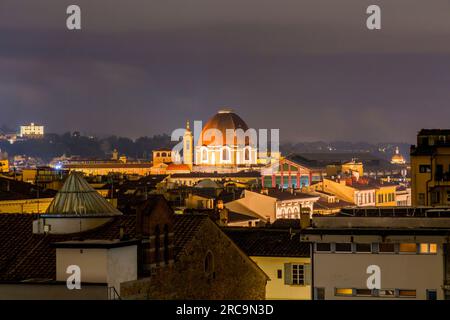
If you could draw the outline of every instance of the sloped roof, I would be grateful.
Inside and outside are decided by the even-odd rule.
[[[247,255],[252,256],[281,257],[310,257],[310,243],[304,242],[300,242],[300,233],[290,233],[289,230],[273,230],[265,228],[235,228],[225,227],[221,230],[237,244]]]
[[[21,214],[4,214],[0,216],[0,282],[19,281],[56,280],[56,248],[52,246],[52,243],[75,240],[86,239],[95,240],[99,239],[104,240],[112,240],[119,239],[120,235],[120,227],[124,228],[125,234],[130,238],[135,237],[135,231],[136,217],[123,215],[115,217],[113,220],[97,228],[80,233],[68,234],[34,234],[32,225],[33,221],[38,216]]]
[[[191,170],[189,166],[185,164],[176,164],[172,163],[168,165],[167,164],[166,170],[169,171],[186,171],[191,172]]]
[[[56,195],[56,191],[49,189],[44,189],[35,185],[28,183],[7,178],[0,177],[0,200],[16,200],[27,199],[48,198],[52,198]]]
[[[204,179],[200,181],[193,187],[198,188],[213,188],[217,189],[222,187],[216,182],[210,179]]]
[[[114,207],[106,200],[94,189],[89,184],[82,176],[81,173],[76,172],[72,172],[67,179],[59,192],[58,192],[48,208],[45,215],[78,216],[90,217],[95,216],[115,216],[123,214]]]
[[[66,234],[32,234],[32,222],[38,216],[19,214],[2,214],[0,218],[0,282],[35,281],[54,281],[56,276],[56,249],[54,243],[77,240],[116,240],[120,238],[120,231],[121,227],[129,240],[137,238],[136,229],[136,215],[126,215],[116,216],[112,220],[97,228],[80,233]],[[194,237],[205,222],[209,219],[207,215],[197,214],[189,215],[174,215],[174,254],[175,260],[180,255],[183,249]]]
[[[225,208],[229,210],[230,212],[237,213],[244,216],[248,216],[250,220],[259,219],[263,221],[266,221],[267,219],[261,216],[257,213],[246,206],[242,203],[242,199],[238,199],[227,203],[225,203]]]
[[[176,258],[186,245],[192,240],[203,224],[207,219],[209,219],[207,215],[203,214],[185,214],[181,215],[174,215],[174,254]]]

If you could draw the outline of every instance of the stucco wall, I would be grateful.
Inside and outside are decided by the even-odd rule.
[[[13,200],[8,200],[0,201],[0,213],[44,213],[47,209],[53,199],[54,198],[41,198],[39,199]]]
[[[266,290],[266,299],[311,300],[311,285],[289,285],[285,284],[284,263],[308,264],[312,263],[310,258],[288,257],[260,257],[252,256],[251,259],[256,262],[259,267],[265,272],[270,279],[267,283]],[[278,280],[277,274],[278,270],[282,270],[282,278]]]
[[[107,293],[107,287],[99,285],[82,285],[80,290],[68,290],[65,284],[47,285],[49,284],[0,284],[0,300],[77,300],[81,299],[86,300],[105,300],[108,298]]]
[[[114,287],[120,295],[120,283],[128,281],[136,280],[138,276],[137,255],[137,245],[115,248],[108,250],[107,271],[107,282],[109,287]]]
[[[244,197],[240,199],[243,205],[260,215],[260,216],[265,218],[269,217],[272,222],[276,220],[276,199],[256,192],[245,190],[244,193]]]
[[[440,289],[444,282],[443,278],[444,274],[442,250],[439,250],[437,254],[426,255],[414,254],[394,254],[386,253],[382,254],[360,253],[314,253],[314,260],[313,283],[314,287],[321,287],[325,288],[325,299],[369,299],[365,297],[349,297],[335,296],[334,288],[354,288],[363,289],[367,288],[366,282],[369,276],[366,272],[369,265],[376,265],[380,267],[381,271],[381,289],[407,289],[416,290],[416,299],[426,299],[426,289],[436,289],[438,299],[443,299],[443,291]],[[370,299],[386,299],[384,298],[369,298]]]
[[[80,267],[81,273],[81,282],[100,283],[107,283],[107,265],[108,254],[106,249],[78,249],[56,248],[56,263],[57,281],[62,281],[66,282],[70,275],[66,273],[67,267],[70,265],[76,265]]]

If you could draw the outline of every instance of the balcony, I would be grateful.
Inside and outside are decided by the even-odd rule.
[[[434,181],[437,182],[450,182],[450,172],[445,172],[443,173],[436,173],[434,177]]]

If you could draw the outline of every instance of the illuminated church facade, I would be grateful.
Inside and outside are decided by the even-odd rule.
[[[251,137],[251,131],[246,124],[239,116],[229,109],[221,110],[205,123],[199,136],[197,144],[194,146],[194,137],[188,121],[183,139],[183,163],[191,167],[195,166],[199,169],[202,168],[206,170],[210,167],[232,168],[253,166],[258,164],[258,151],[256,131],[252,131],[256,134]]]

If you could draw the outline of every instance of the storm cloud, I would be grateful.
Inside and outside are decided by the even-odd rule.
[[[162,0],[122,1],[1,0],[0,8],[0,123],[14,127],[29,121],[43,123],[51,132],[78,131],[99,134],[118,134],[133,137],[167,132],[184,125],[185,120],[206,120],[223,106],[230,106],[253,128],[280,128],[281,139],[289,141],[331,140],[413,142],[417,131],[423,127],[449,127],[450,109],[450,2],[445,0],[424,1],[416,0],[382,1],[348,0],[337,1],[325,0]],[[82,8],[82,31],[66,30],[66,7],[76,3]],[[382,30],[370,32],[366,27],[366,8],[371,4],[380,5],[382,12]]]

